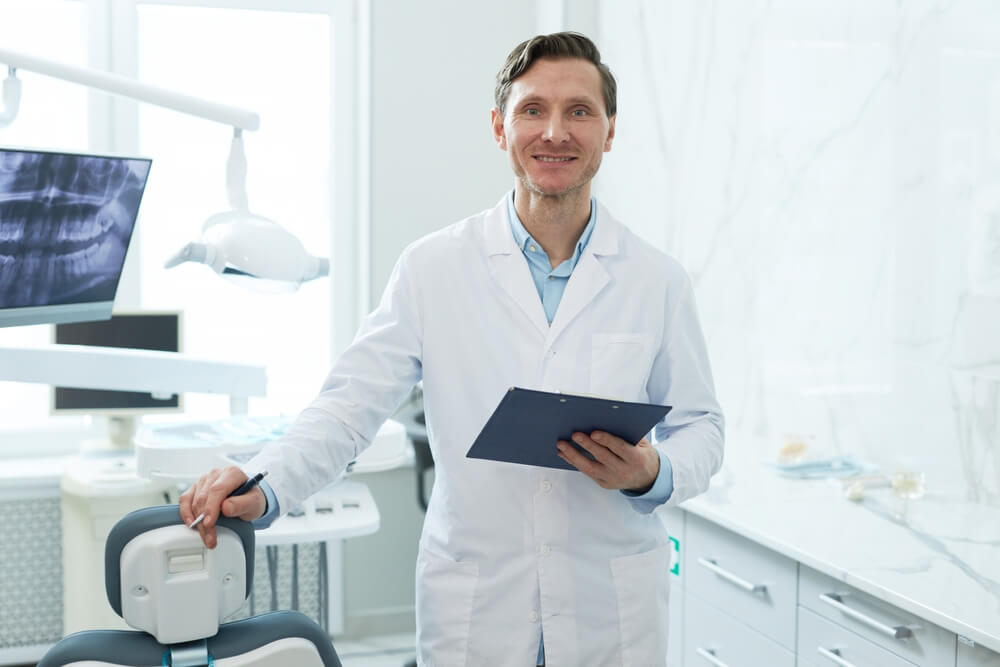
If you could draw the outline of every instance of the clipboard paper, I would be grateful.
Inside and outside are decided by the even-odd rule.
[[[559,439],[569,442],[590,459],[591,455],[571,441],[573,432],[589,433],[598,429],[615,435],[631,443],[639,442],[670,411],[670,406],[635,403],[581,395],[548,392],[512,387],[505,394],[467,453],[466,457],[569,470],[577,470],[557,455],[556,443]]]

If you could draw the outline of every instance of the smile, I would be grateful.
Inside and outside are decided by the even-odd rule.
[[[575,157],[569,156],[560,157],[538,156],[534,156],[535,159],[546,163],[553,163],[568,162],[576,159]]]

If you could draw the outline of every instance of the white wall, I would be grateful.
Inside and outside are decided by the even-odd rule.
[[[417,238],[495,204],[513,182],[506,155],[493,144],[489,120],[495,76],[512,47],[536,33],[536,0],[511,0],[500,5],[478,0],[428,0],[420,3],[403,0],[377,0],[372,3],[371,192],[371,304],[376,305],[393,266],[403,248]]]
[[[1000,46],[1000,8],[994,3],[960,0],[940,6],[917,2],[815,0],[734,2],[602,0],[600,19],[602,48],[620,82],[615,147],[604,164],[599,196],[637,232],[679,258],[692,274],[731,442],[748,432],[761,439],[760,458],[769,458],[788,435],[814,435],[818,451],[856,454],[887,470],[927,471],[927,491],[995,503],[1000,499]]]

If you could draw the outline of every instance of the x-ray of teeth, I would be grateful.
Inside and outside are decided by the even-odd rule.
[[[150,166],[148,160],[23,151],[0,149],[0,308],[6,308],[113,300]]]

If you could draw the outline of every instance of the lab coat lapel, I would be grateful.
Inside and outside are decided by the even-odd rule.
[[[539,295],[532,278],[527,262],[515,241],[508,221],[506,195],[486,216],[484,230],[486,247],[491,273],[502,288],[544,337],[549,333],[549,325]]]
[[[551,326],[548,331],[545,347],[547,351],[567,327],[596,297],[610,281],[609,274],[601,263],[602,257],[618,254],[618,224],[602,206],[598,205],[597,217],[591,237],[570,277]]]

